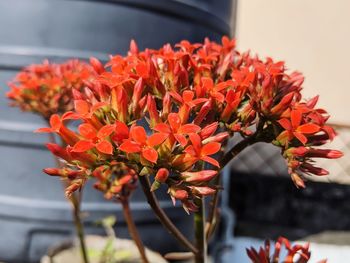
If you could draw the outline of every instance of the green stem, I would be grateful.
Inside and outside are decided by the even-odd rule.
[[[157,198],[154,193],[150,191],[150,183],[147,176],[145,175],[143,176],[139,176],[139,180],[141,184],[143,190],[149,204],[160,221],[167,230],[185,247],[195,254],[197,254],[198,250],[197,249],[178,229],[171,221],[160,206],[158,201]]]
[[[196,244],[198,251],[198,252],[195,256],[195,263],[207,263],[207,243],[204,222],[205,224],[205,206],[204,197],[201,198],[194,201],[197,206],[199,210],[195,212],[194,217],[194,222],[195,234]]]
[[[78,191],[77,194],[79,196],[76,196],[76,193],[73,193],[69,199],[72,205],[73,209],[73,215],[74,223],[79,241],[80,243],[80,250],[82,258],[84,263],[89,263],[89,260],[87,254],[87,250],[85,242],[84,226],[83,226],[81,218],[80,209],[81,199],[82,195],[82,191]]]
[[[125,218],[128,228],[130,234],[136,245],[138,249],[143,263],[149,263],[148,259],[147,259],[145,251],[144,246],[138,232],[131,214],[129,204],[128,198],[126,197],[127,198],[122,198],[120,199],[123,209],[124,218]]]
[[[89,263],[89,258],[88,260],[86,245],[85,243],[84,226],[83,226],[80,214],[81,213],[80,208],[82,196],[82,188],[78,193],[78,198],[74,192],[69,199],[68,199],[72,206],[72,211],[74,223],[77,235],[79,240],[80,246],[80,250],[82,258],[84,263]],[[49,141],[52,143],[56,144],[56,140],[54,134],[50,133],[49,134]],[[59,168],[63,167],[59,160],[55,155],[54,157],[55,161],[58,168]],[[66,185],[64,181],[63,185],[65,189]],[[48,123],[50,126],[49,122]]]

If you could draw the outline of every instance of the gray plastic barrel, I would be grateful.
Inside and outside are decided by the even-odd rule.
[[[69,205],[64,199],[61,185],[56,178],[51,178],[41,172],[42,168],[54,165],[53,158],[43,145],[48,139],[45,135],[32,134],[33,129],[47,125],[38,116],[9,107],[5,94],[8,89],[5,83],[13,78],[17,71],[28,64],[39,63],[47,57],[52,61],[61,61],[71,58],[86,59],[92,55],[105,60],[108,54],[126,53],[131,37],[136,40],[140,48],[157,48],[168,42],[173,44],[183,39],[187,39],[193,42],[202,41],[207,36],[214,40],[219,40],[223,34],[230,35],[230,23],[233,10],[233,1],[215,0],[182,1],[178,0],[157,1],[135,0],[86,1],[80,0],[1,0],[0,5],[0,86],[1,90],[0,103],[0,261],[13,262],[37,262],[46,251],[48,247],[72,236],[74,232]],[[142,193],[138,191],[134,194],[131,208],[145,244],[155,250],[163,252],[182,249],[172,237],[162,227],[149,208]],[[87,212],[85,221],[87,232],[102,234],[104,230],[95,225],[95,221],[111,214],[117,215],[117,225],[116,232],[119,237],[128,237],[126,226],[119,205],[105,201],[100,193],[87,186],[84,197],[83,210]],[[192,223],[181,208],[172,206],[165,194],[161,204],[173,220],[186,234],[191,233]]]

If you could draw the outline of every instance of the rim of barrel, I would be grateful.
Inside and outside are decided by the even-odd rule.
[[[202,25],[211,29],[215,31],[220,34],[225,35],[231,36],[232,31],[232,27],[230,25],[230,21],[228,23],[222,19],[211,12],[206,8],[204,4],[200,4],[199,2],[179,0],[156,1],[142,0],[66,0],[69,1],[92,2],[100,3],[104,3],[117,4],[134,8],[139,9],[146,10],[150,12],[157,13],[180,19],[184,19],[194,23]],[[234,5],[236,0],[232,0],[232,7],[234,11]]]

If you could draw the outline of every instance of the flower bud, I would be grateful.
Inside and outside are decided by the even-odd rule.
[[[202,141],[202,144],[206,144],[212,142],[220,142],[224,140],[229,137],[229,136],[228,132],[221,132],[214,136],[212,136]]]
[[[157,173],[155,177],[155,181],[156,180],[161,183],[165,183],[169,176],[169,172],[168,169],[164,168],[160,168]]]
[[[103,73],[105,70],[102,64],[97,58],[93,57],[90,58],[90,63],[96,72],[99,74]]]
[[[307,153],[306,155],[307,157],[316,158],[323,158],[334,159],[339,158],[343,156],[343,154],[342,152],[337,150],[319,149],[315,149],[311,148]]]
[[[170,195],[176,199],[183,201],[184,200],[188,199],[189,196],[187,191],[185,190],[172,187],[170,189]]]
[[[300,170],[306,173],[310,173],[314,174],[318,176],[322,176],[330,174],[329,173],[328,171],[322,168],[318,167],[316,167],[308,163],[304,163],[300,166]]]
[[[218,122],[214,122],[206,126],[201,130],[200,135],[203,140],[213,135],[215,131],[216,131],[218,126]]]
[[[297,188],[305,188],[305,186],[304,182],[301,177],[297,174],[296,173],[292,173],[291,176],[291,178]]]
[[[44,172],[49,175],[52,176],[61,176],[61,172],[60,169],[56,168],[47,168],[43,169],[43,171]]]
[[[152,128],[158,123],[160,123],[159,113],[158,113],[156,105],[154,98],[154,97],[149,95],[147,99],[147,108],[149,113],[150,119],[150,125]]]
[[[217,174],[217,171],[211,170],[202,170],[204,171],[192,172],[185,172],[181,173],[181,178],[186,182],[198,183],[203,182],[209,181],[214,178]]]
[[[82,185],[81,182],[74,182],[65,189],[65,194],[68,198],[69,197],[76,191],[81,188]]]
[[[214,194],[216,191],[215,189],[205,186],[194,186],[190,187],[192,191],[193,194],[197,195],[206,196]]]

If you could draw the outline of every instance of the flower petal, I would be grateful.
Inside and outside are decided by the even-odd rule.
[[[146,132],[144,128],[140,126],[133,126],[130,131],[130,135],[132,139],[138,143],[142,144],[142,145],[146,144],[147,136]]]
[[[191,133],[197,133],[200,129],[201,128],[197,125],[193,124],[186,124],[179,128],[178,133],[190,134]]]
[[[151,146],[152,147],[160,144],[164,142],[164,141],[169,135],[165,133],[156,133],[148,137],[147,141],[147,145]]]
[[[186,146],[187,142],[187,140],[185,136],[181,134],[174,134],[175,139],[179,142],[182,147]]]
[[[188,102],[192,101],[192,100],[194,96],[194,92],[189,90],[185,90],[183,93],[182,97],[184,102]]]
[[[147,160],[153,163],[156,163],[158,158],[158,154],[156,150],[150,147],[145,147],[142,151],[142,156]]]
[[[57,132],[58,132],[61,127],[62,123],[60,118],[58,114],[53,114],[52,116],[51,114],[50,120],[50,124],[51,128]]]
[[[217,142],[211,142],[209,143],[204,145],[201,150],[201,155],[204,156],[211,155],[216,153],[220,150],[221,146],[221,144]]]
[[[113,148],[112,144],[108,141],[106,140],[104,140],[102,141],[97,144],[96,145],[97,150],[102,153],[108,154],[112,154],[113,152]]]
[[[171,131],[169,125],[168,125],[164,123],[160,123],[156,125],[153,129],[153,130],[164,133],[169,133],[167,134],[171,133]]]
[[[284,129],[290,131],[288,130],[292,130],[292,126],[290,120],[289,120],[285,118],[283,119],[278,120],[278,122]]]
[[[126,140],[119,146],[119,150],[129,153],[136,153],[141,151],[141,148],[139,144],[130,140]]]
[[[72,152],[84,152],[89,150],[93,148],[94,146],[95,148],[95,144],[90,141],[84,140],[80,141],[78,141],[74,146],[72,149]]]
[[[102,139],[107,137],[112,134],[115,130],[115,125],[106,125],[104,126],[98,131],[97,136],[98,138]]]
[[[75,100],[74,103],[75,111],[79,113],[80,114],[85,114],[89,113],[90,107],[88,103],[86,101],[82,100]]]
[[[308,123],[303,125],[302,125],[297,128],[297,131],[304,134],[312,134],[318,132],[320,129],[321,128],[317,125],[312,123]]]
[[[168,116],[168,121],[170,126],[174,132],[178,131],[179,127],[180,129],[181,124],[181,120],[178,114],[176,113],[170,113]]]
[[[129,129],[125,123],[118,121],[116,121],[115,124],[115,129],[113,137],[112,135],[112,140],[118,143],[118,144],[122,143],[123,140],[128,138],[129,136]]]
[[[302,112],[299,110],[292,110],[291,113],[291,123],[293,128],[295,129],[300,125],[302,118]]]
[[[217,167],[220,167],[220,165],[218,161],[213,158],[206,156],[201,157],[200,159],[213,165]]]
[[[193,133],[189,135],[190,140],[196,153],[199,154],[201,150],[201,139],[199,135],[195,133]]]
[[[88,123],[84,123],[80,125],[79,125],[78,129],[80,134],[84,137],[88,139],[94,139],[96,137],[97,133],[96,129],[90,124]]]
[[[307,137],[305,136],[301,133],[297,132],[293,132],[293,135],[304,145],[305,145],[307,141]]]
[[[55,132],[52,128],[44,127],[43,128],[39,128],[34,131],[36,133],[48,133]]]

